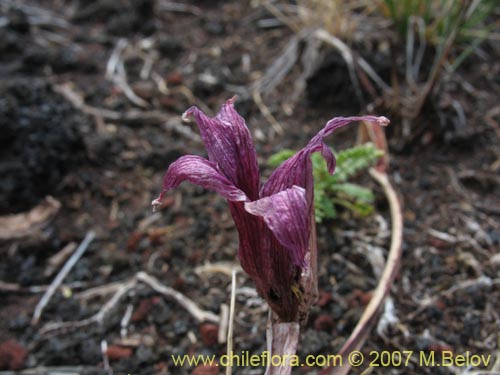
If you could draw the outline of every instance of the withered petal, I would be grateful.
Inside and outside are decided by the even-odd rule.
[[[184,113],[183,118],[192,115],[196,120],[210,160],[217,163],[220,171],[236,186],[244,192],[250,200],[254,200],[258,198],[260,176],[258,167],[256,151],[249,131],[244,120],[237,112],[234,108],[234,98],[227,101],[222,107],[218,114],[213,118],[208,116],[196,107],[191,107]]]
[[[292,188],[284,190],[267,197],[251,202],[245,202],[245,210],[253,215],[261,216],[267,225],[281,245],[290,251],[294,264],[301,267],[305,265],[304,261],[304,257],[308,249],[309,233],[309,215],[305,189],[294,185]]]
[[[309,142],[306,146],[279,166],[272,174],[266,183],[262,186],[260,194],[262,197],[269,196],[277,192],[290,188],[295,185],[305,188],[306,192],[306,200],[310,209],[312,202],[313,186],[312,163],[309,156],[314,152],[320,151],[327,163],[329,172],[333,174],[335,167],[335,158],[329,147],[323,142],[323,138],[331,134],[337,129],[356,121],[365,121],[384,126],[388,124],[389,120],[383,116],[379,117],[373,116],[358,116],[354,117],[339,117],[329,120],[326,124]]]
[[[217,169],[217,164],[199,156],[193,155],[186,155],[181,157],[170,165],[165,175],[163,182],[163,192],[159,199],[161,200],[161,196],[166,192],[176,187],[186,180],[203,188],[215,191],[225,198],[230,201],[247,201],[248,198],[243,191],[239,189],[224,175]]]

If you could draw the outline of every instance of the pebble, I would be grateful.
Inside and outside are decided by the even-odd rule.
[[[219,367],[215,366],[216,365],[211,366],[207,365],[200,365],[202,366],[198,366],[192,371],[192,375],[215,375],[219,374]]]
[[[173,325],[173,329],[175,334],[179,336],[186,334],[186,333],[188,330],[188,325],[186,321],[184,320],[176,320]]]
[[[148,298],[141,300],[138,307],[135,309],[132,315],[131,320],[133,322],[139,322],[145,320],[150,313],[153,305],[152,299]]]
[[[106,352],[109,359],[109,360],[113,361],[118,360],[125,358],[129,358],[133,353],[132,349],[115,345],[110,345],[112,346],[109,346]]]
[[[326,306],[328,304],[333,301],[333,297],[331,293],[324,291],[319,291],[319,296],[318,300],[316,304],[317,306],[322,307]]]
[[[313,324],[315,330],[320,331],[330,331],[333,329],[334,325],[334,321],[331,316],[330,316],[326,314],[323,314],[318,316],[315,320]]]
[[[183,77],[181,73],[176,71],[172,71],[174,72],[169,73],[166,78],[168,85],[175,86],[181,85],[183,82]]]
[[[13,339],[10,339],[0,344],[0,370],[7,370],[14,371],[19,370],[23,367],[27,354],[27,350],[17,341]]]
[[[205,345],[210,346],[216,345],[218,341],[218,334],[219,328],[217,325],[210,323],[205,323],[200,326],[200,335],[202,340]]]

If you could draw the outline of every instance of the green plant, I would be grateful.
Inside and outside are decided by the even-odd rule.
[[[427,41],[434,45],[438,45],[445,42],[456,28],[456,36],[455,38],[457,43],[468,42],[478,37],[484,39],[492,28],[485,24],[487,20],[493,13],[497,4],[496,0],[386,0],[382,0],[380,7],[384,16],[392,19],[396,27],[402,36],[406,36],[411,23],[412,17],[421,19],[425,25],[425,34]]]
[[[436,56],[434,68],[438,70],[444,61],[450,61],[451,70],[456,69],[474,50],[479,44],[489,37],[492,31],[497,27],[498,23],[489,21],[497,10],[497,0],[381,0],[380,7],[383,15],[393,20],[395,27],[406,40],[407,48],[413,49],[413,34],[416,27],[420,36],[420,59],[422,58],[426,42],[436,48]],[[452,47],[455,51],[453,59],[448,55]]]
[[[373,206],[374,196],[371,190],[348,181],[360,171],[367,168],[375,163],[384,154],[371,143],[367,143],[362,145],[357,146],[341,151],[337,154],[337,162],[335,174],[331,175],[328,172],[326,163],[320,154],[312,154],[312,159],[314,182],[314,198],[316,222],[323,222],[321,220],[335,218],[337,215],[337,210],[335,206],[343,206],[358,215],[365,216],[373,212]],[[295,150],[285,149],[271,156],[267,162],[272,166],[277,166],[290,157],[295,154]]]

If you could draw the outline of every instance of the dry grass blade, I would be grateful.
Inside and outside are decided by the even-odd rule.
[[[229,313],[228,321],[227,344],[227,352],[228,358],[232,358],[233,348],[234,321],[235,313],[236,286],[236,270],[232,270],[231,294]],[[229,364],[226,368],[226,375],[232,375],[232,366]]]
[[[84,253],[88,248],[91,243],[95,238],[95,234],[93,231],[89,231],[82,242],[73,254],[64,265],[53,281],[50,286],[40,300],[35,309],[32,319],[31,324],[34,325],[38,324],[42,314],[43,310],[50,300],[53,295],[59,287],[64,279],[68,274]]]
[[[281,125],[272,114],[268,107],[263,103],[260,93],[257,89],[253,93],[253,97],[254,101],[257,105],[262,114],[270,124],[274,130],[277,134],[283,134],[284,131],[282,126]]]
[[[285,77],[295,64],[299,56],[299,44],[304,36],[304,32],[292,36],[287,45],[278,58],[274,60],[265,73],[259,80],[253,83],[250,89],[253,92],[257,91],[264,93],[269,93],[281,83],[284,77]]]

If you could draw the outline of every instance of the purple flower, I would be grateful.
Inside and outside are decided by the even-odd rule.
[[[329,172],[333,174],[335,167],[335,156],[323,142],[323,138],[329,135],[336,129],[352,122],[361,120],[382,125],[388,124],[389,120],[384,117],[365,116],[361,117],[334,118],[300,151],[277,168],[265,184],[261,184],[256,152],[250,133],[243,118],[234,109],[234,98],[226,102],[216,117],[210,118],[195,106],[188,109],[182,117],[193,116],[197,123],[208,154],[208,160],[199,156],[186,155],[171,164],[164,177],[162,194],[152,204],[158,206],[164,194],[186,180],[207,189],[214,190],[227,199],[239,236],[239,248],[238,255],[243,269],[252,278],[260,295],[265,299],[282,322],[295,321],[301,318],[304,304],[311,304],[307,297],[314,285],[316,257],[312,167],[310,154],[320,151],[327,162]]]

